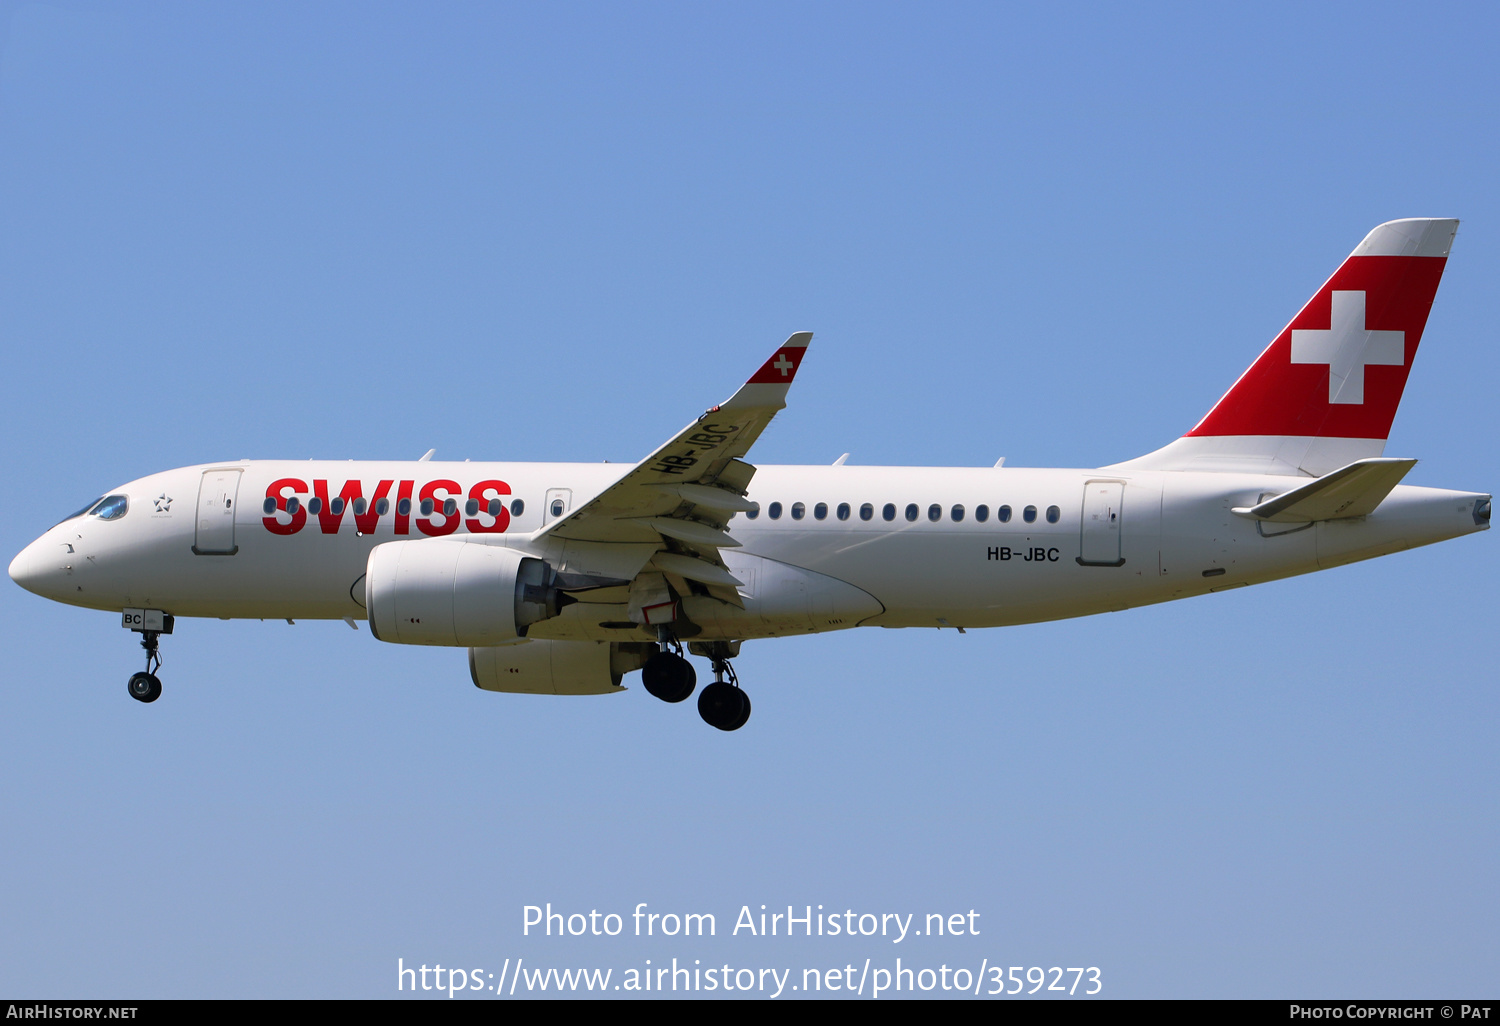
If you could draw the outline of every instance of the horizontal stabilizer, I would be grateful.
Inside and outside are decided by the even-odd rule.
[[[1251,507],[1235,507],[1232,512],[1245,518],[1280,523],[1301,523],[1362,516],[1372,513],[1416,463],[1415,459],[1371,458],[1354,462],[1297,488]]]

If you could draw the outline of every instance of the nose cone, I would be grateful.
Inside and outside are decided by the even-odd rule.
[[[66,572],[57,555],[59,545],[44,536],[33,542],[13,559],[9,567],[10,578],[27,590],[44,597],[55,598],[59,585]]]

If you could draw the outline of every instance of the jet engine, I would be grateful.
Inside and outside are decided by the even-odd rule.
[[[624,673],[639,669],[656,647],[648,643],[613,643],[598,641],[562,641],[538,639],[495,647],[473,647],[469,652],[471,676],[476,686],[487,691],[554,695],[585,695],[613,693],[621,690],[620,681]]]
[[[368,557],[366,575],[366,609],[371,630],[377,639],[394,643],[463,647],[500,645],[524,637],[530,625],[554,616],[574,600],[559,587],[558,575],[547,562],[506,548],[466,542],[433,539],[390,542],[375,546]]]

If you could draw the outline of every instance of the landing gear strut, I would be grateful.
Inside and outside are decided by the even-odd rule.
[[[713,665],[716,680],[704,688],[699,697],[698,708],[701,716],[709,725],[724,731],[736,731],[747,722],[751,712],[751,702],[746,693],[739,687],[737,677],[729,661],[730,645],[724,642],[714,642],[704,647]]]
[[[141,644],[146,652],[146,670],[132,675],[127,685],[130,696],[143,703],[153,702],[161,696],[162,686],[154,671],[163,664],[159,652],[158,631],[145,630]]]
[[[642,679],[645,689],[654,696],[666,702],[675,703],[683,701],[692,694],[696,686],[696,673],[691,663],[681,655],[681,643],[674,638],[665,626],[658,629],[659,650],[646,661],[642,669]]]

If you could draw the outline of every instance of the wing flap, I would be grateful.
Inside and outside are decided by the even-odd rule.
[[[702,558],[697,558],[669,552],[657,552],[653,558],[653,563],[658,569],[706,584],[723,585],[733,589],[742,583],[723,566]]]
[[[697,547],[726,548],[740,547],[741,543],[722,530],[700,520],[669,517],[654,517],[637,521],[649,527],[664,537],[674,539]]]
[[[676,495],[683,500],[710,510],[732,513],[737,512],[746,512],[755,508],[755,504],[737,493],[719,485],[709,486],[684,483],[669,483],[655,486]]]

